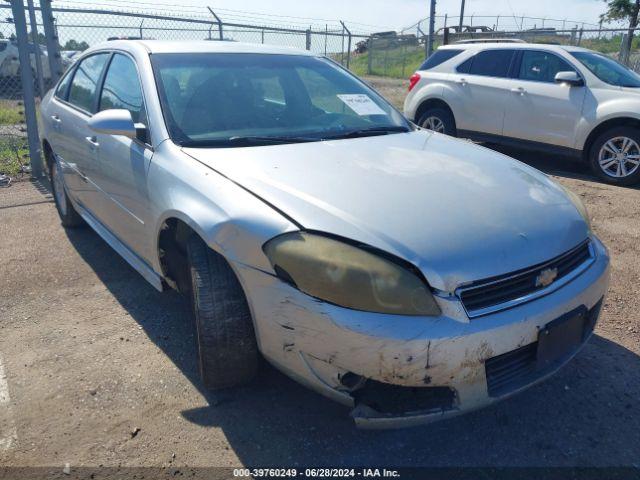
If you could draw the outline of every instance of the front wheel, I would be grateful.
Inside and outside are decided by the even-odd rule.
[[[193,235],[187,242],[187,254],[189,263],[191,280],[191,297],[196,323],[201,376],[206,387],[213,390],[237,386],[248,383],[254,376],[257,370],[259,357],[251,314],[242,288],[230,265],[222,256],[210,249],[200,237]]]
[[[418,122],[419,126],[426,129],[452,136],[457,136],[455,121],[451,112],[443,108],[430,108],[421,116]]]
[[[629,127],[615,127],[606,131],[595,140],[589,153],[589,158],[592,170],[599,178],[608,183],[624,186],[640,182],[640,129]]]

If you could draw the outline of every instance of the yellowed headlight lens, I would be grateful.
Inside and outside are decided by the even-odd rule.
[[[392,261],[368,251],[328,237],[304,232],[296,232],[277,237],[265,245],[265,252],[275,270],[281,277],[294,283],[297,288],[309,295],[334,304],[358,310],[403,315],[440,315],[440,310],[426,284],[415,274],[408,269]]]

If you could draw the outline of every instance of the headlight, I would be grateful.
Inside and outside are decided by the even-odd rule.
[[[591,225],[589,215],[587,209],[582,201],[579,196],[567,188],[559,184],[558,185],[562,188],[587,224],[589,230],[591,230]]]
[[[304,293],[328,302],[353,309],[381,313],[422,316],[427,315],[432,316],[440,314],[440,310],[426,284],[407,267],[358,247],[325,236],[303,232],[295,232],[277,237],[265,244],[264,250],[279,277],[295,286]]]

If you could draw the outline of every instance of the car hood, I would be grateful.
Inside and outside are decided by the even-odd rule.
[[[588,226],[563,190],[542,173],[513,159],[469,142],[425,131],[380,136],[308,143],[258,147],[213,149],[184,148],[185,152],[257,195],[306,229],[331,233],[367,244],[398,256],[412,263],[422,271],[432,287],[451,292],[461,284],[514,271],[546,261],[572,248],[588,237]]]

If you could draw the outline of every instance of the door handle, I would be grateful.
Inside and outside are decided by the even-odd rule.
[[[52,115],[51,114],[51,118],[55,123],[60,124],[61,122],[61,121],[60,117],[56,114]]]
[[[94,150],[99,147],[99,144],[96,136],[87,136],[89,137],[85,137],[86,141],[89,143],[91,151],[92,150]]]
[[[516,87],[518,88],[513,88],[510,90],[512,93],[516,93],[522,95],[523,95],[527,92],[526,91],[523,87]]]
[[[456,83],[461,84],[463,86],[464,86],[468,83],[467,82],[465,78],[459,78],[461,79],[456,79]]]

